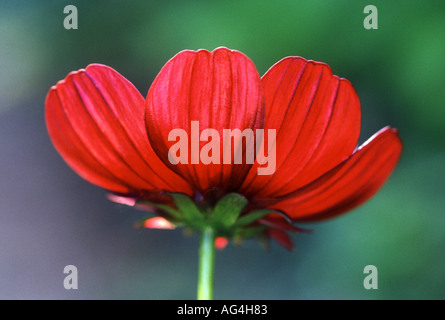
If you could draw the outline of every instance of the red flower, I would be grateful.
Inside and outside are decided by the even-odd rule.
[[[238,193],[248,200],[250,204],[241,206],[240,219],[253,212],[258,213],[245,220],[246,225],[257,228],[259,234],[267,235],[287,247],[293,246],[286,232],[299,230],[288,222],[323,220],[343,213],[361,204],[375,194],[387,179],[397,164],[403,146],[395,129],[387,127],[378,132],[364,144],[357,149],[360,127],[360,102],[350,82],[334,75],[328,65],[295,57],[288,57],[278,62],[261,78],[252,62],[241,52],[220,48],[211,52],[205,50],[180,52],[162,68],[144,99],[132,84],[110,67],[94,64],[83,70],[71,73],[49,91],[46,101],[46,122],[50,136],[56,148],[71,168],[88,181],[113,193],[114,197],[135,204],[142,204],[145,200],[169,220],[180,223],[181,217],[167,208],[180,209],[177,202],[172,203],[171,192],[186,194],[199,206],[206,202],[214,206],[224,195]],[[259,162],[235,164],[232,153],[231,164],[224,163],[222,154],[215,156],[222,161],[206,164],[194,159],[194,153],[188,155],[189,163],[173,164],[169,156],[170,147],[177,142],[169,138],[170,131],[180,128],[189,136],[193,134],[192,121],[199,121],[199,130],[213,129],[223,137],[223,129],[250,129],[257,134],[256,129],[276,129],[276,168],[273,174],[259,176],[258,168],[262,166]],[[195,146],[200,150],[216,136],[211,139],[201,140]],[[239,143],[246,149],[246,141],[235,138],[231,150]],[[222,139],[217,144],[224,150]],[[193,149],[193,141],[189,141],[188,146]],[[259,214],[261,208],[269,210]]]

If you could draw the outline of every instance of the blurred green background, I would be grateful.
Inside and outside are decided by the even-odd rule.
[[[296,1],[231,0],[223,1],[10,1],[0,0],[0,299],[195,299],[198,237],[185,237],[181,231],[135,230],[132,224],[145,213],[108,202],[104,191],[84,181],[68,168],[53,148],[47,135],[43,117],[44,100],[49,88],[68,73],[95,62],[109,65],[133,82],[145,97],[152,81],[165,62],[182,49],[212,49],[223,46],[242,51],[252,59],[261,74],[284,56],[296,55],[328,63],[336,74],[350,80],[358,92],[362,105],[362,142],[385,125],[397,127],[404,142],[404,151],[399,166],[381,191],[367,203],[354,211],[335,219],[302,227],[314,228],[314,233],[295,236],[296,249],[291,253],[274,244],[267,253],[253,240],[246,241],[239,247],[231,245],[216,254],[215,299],[445,299],[445,218],[444,214],[445,112],[445,1]],[[63,268],[70,264],[77,266],[79,273],[79,290],[65,290]],[[363,26],[364,6],[374,4],[378,10],[378,30],[366,30]],[[65,30],[63,8],[70,3],[78,8],[78,30]],[[378,290],[365,290],[363,285],[365,265],[375,265],[378,269]]]

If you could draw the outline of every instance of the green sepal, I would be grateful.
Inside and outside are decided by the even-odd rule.
[[[238,229],[235,233],[236,236],[240,236],[243,238],[247,238],[251,237],[256,236],[261,233],[266,229],[266,227],[261,225],[257,225],[257,226],[248,227],[240,229]]]
[[[256,210],[249,213],[239,218],[234,225],[234,227],[239,227],[248,225],[258,220],[271,213],[273,213],[276,211],[269,209],[259,209],[261,210]]]
[[[190,222],[203,220],[204,216],[196,205],[190,197],[184,194],[180,193],[168,193],[172,198],[176,206],[180,212],[182,212],[186,220],[190,221]]]
[[[248,204],[248,200],[243,196],[239,194],[235,193],[229,193],[219,200],[216,205],[213,211],[212,215],[211,220],[222,225],[226,227],[232,226],[237,220],[245,206]]]
[[[275,210],[269,209],[261,209],[242,214],[249,201],[242,195],[235,193],[230,193],[223,196],[212,208],[207,202],[200,205],[196,204],[193,199],[186,195],[181,193],[167,193],[174,202],[175,208],[165,204],[158,204],[143,200],[139,202],[147,204],[167,214],[163,217],[171,222],[177,227],[183,227],[187,230],[203,230],[209,226],[215,231],[217,236],[221,236],[233,239],[237,239],[248,238],[261,235],[268,228],[264,225],[254,223],[271,213],[281,213]],[[141,219],[136,225],[140,227],[145,219]]]
[[[167,205],[159,204],[144,200],[137,202],[141,204],[146,204],[151,206],[155,208],[163,211],[167,213],[172,217],[177,220],[183,220],[183,214],[177,210]]]

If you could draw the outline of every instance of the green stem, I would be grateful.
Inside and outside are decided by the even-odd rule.
[[[199,251],[199,262],[198,285],[198,289],[197,296],[198,300],[212,300],[213,296],[213,280],[214,270],[215,248],[214,244],[215,236],[215,231],[211,227],[207,227],[202,230],[201,237],[201,241]]]

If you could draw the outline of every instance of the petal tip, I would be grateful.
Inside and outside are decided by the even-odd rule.
[[[176,226],[166,219],[162,217],[157,216],[157,217],[150,218],[144,221],[143,226],[144,228],[155,229],[159,229],[172,230],[176,228]]]

